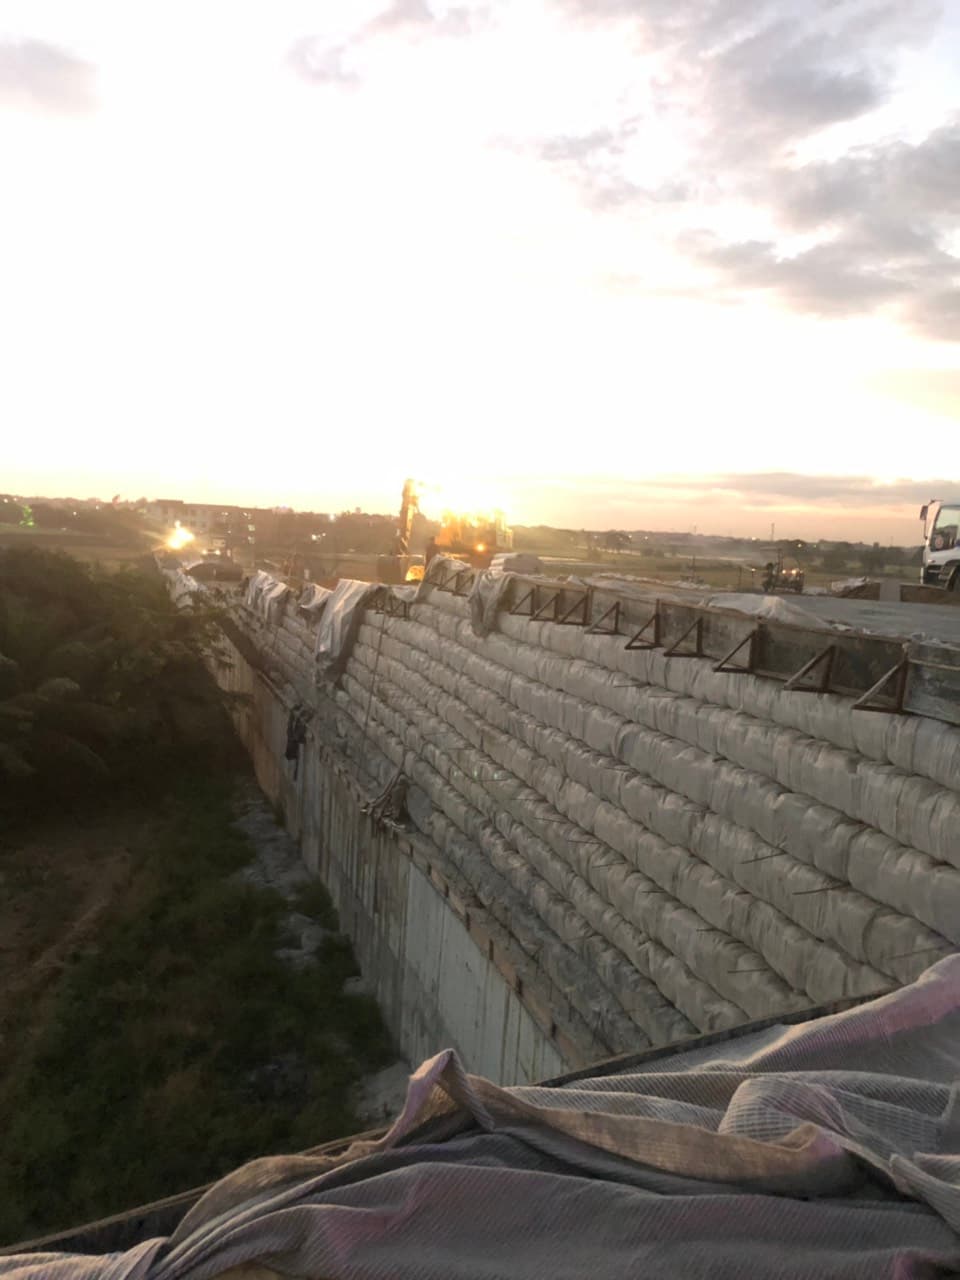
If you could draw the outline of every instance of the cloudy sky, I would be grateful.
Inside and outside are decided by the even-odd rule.
[[[178,496],[326,508],[395,506],[404,475],[500,498],[516,523],[767,531],[916,541],[918,502],[960,484],[960,2],[952,0],[275,0],[0,0],[0,334],[3,491]]]

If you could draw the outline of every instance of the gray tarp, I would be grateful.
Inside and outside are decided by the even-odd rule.
[[[488,571],[477,574],[472,587],[469,600],[471,623],[475,636],[484,637],[496,628],[497,616],[502,607],[514,575],[508,572],[494,573]]]
[[[265,571],[261,570],[254,573],[248,582],[244,602],[264,621],[275,625],[279,620],[284,603],[291,594],[291,588]]]
[[[361,622],[366,604],[381,589],[377,584],[361,581],[344,579],[339,582],[327,600],[317,628],[315,650],[319,673],[323,678],[333,680],[340,675]]]
[[[956,1082],[960,1073],[960,955],[940,961],[911,986],[848,1012],[652,1062],[638,1069],[556,1087],[501,1089],[464,1073],[454,1053],[441,1053],[414,1074],[403,1113],[385,1138],[338,1159],[283,1157],[253,1162],[222,1181],[193,1208],[170,1239],[147,1241],[125,1254],[99,1258],[47,1255],[0,1258],[3,1280],[206,1280],[242,1264],[257,1264],[281,1275],[348,1280],[547,1280],[701,1276],[873,1280],[955,1274],[960,1267],[960,1128]],[[423,1120],[448,1116],[446,1127],[419,1141],[413,1131]]]
[[[470,590],[469,601],[471,624],[474,634],[483,638],[496,627],[498,615],[515,574],[507,570],[501,569],[495,572],[485,571],[476,573]],[[433,579],[440,570],[455,572],[470,569],[469,565],[453,557],[441,557],[431,562],[429,576],[424,578],[418,590],[417,599],[423,601],[431,599],[433,595]]]
[[[307,583],[300,595],[297,603],[299,609],[309,614],[311,622],[317,622],[333,592],[331,590],[314,583]]]

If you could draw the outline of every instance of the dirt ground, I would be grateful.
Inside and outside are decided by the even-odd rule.
[[[129,888],[133,872],[132,844],[145,836],[144,822],[112,816],[109,821],[50,821],[39,831],[22,840],[0,838],[0,1043],[8,1066],[22,1047],[26,1028],[42,1022],[40,1005],[72,959],[93,944],[101,916],[118,894]]]

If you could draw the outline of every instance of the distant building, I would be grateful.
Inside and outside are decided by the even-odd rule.
[[[239,508],[210,504],[190,504],[174,499],[159,499],[147,504],[146,510],[148,517],[167,528],[182,526],[188,528],[197,535],[207,534],[213,531],[214,527],[239,516]]]
[[[232,549],[244,545],[256,545],[259,550],[311,542],[311,533],[329,523],[326,514],[298,513],[289,508],[243,508],[235,505],[192,503],[179,499],[159,498],[145,504],[145,515],[168,536],[177,528],[185,528],[195,535],[198,548]]]
[[[146,504],[146,515],[168,535],[178,528],[185,528],[195,535],[198,542],[213,547],[228,549],[253,542],[257,531],[254,511],[221,504],[188,503],[178,499],[157,499]]]

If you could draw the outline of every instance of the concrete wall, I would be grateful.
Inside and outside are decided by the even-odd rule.
[[[913,978],[960,941],[960,731],[933,718],[857,712],[844,696],[786,690],[778,680],[719,668],[711,659],[627,646],[622,636],[497,612],[490,634],[477,634],[468,600],[433,583],[402,611],[364,613],[335,684],[323,679],[315,656],[316,618],[281,591],[257,608],[237,608],[236,662],[227,679],[251,695],[240,725],[265,790],[281,803],[310,863],[326,880],[400,1046],[413,1059],[454,1043],[471,1066],[503,1081],[520,1080],[748,1021],[890,989]],[[283,760],[288,714],[296,706],[307,717],[307,739],[297,780]],[[396,825],[363,810],[393,785],[404,794],[403,821]]]
[[[531,1083],[585,1064],[590,1054],[564,1038],[549,1007],[530,989],[526,1004],[518,989],[524,961],[503,931],[462,887],[440,853],[361,812],[364,795],[346,767],[315,736],[308,739],[296,770],[284,757],[292,691],[255,668],[233,643],[226,644],[227,665],[217,672],[222,686],[245,697],[235,708],[234,717],[264,793],[282,809],[288,827],[299,839],[305,861],[327,886],[339,915],[341,929],[350,936],[365,980],[376,997],[400,1051],[413,1065],[447,1047],[456,1048],[469,1069],[501,1084]]]

